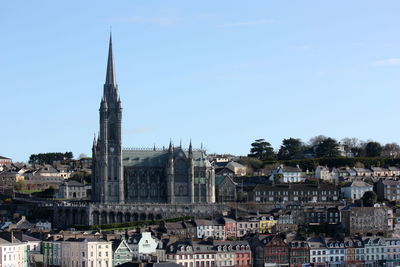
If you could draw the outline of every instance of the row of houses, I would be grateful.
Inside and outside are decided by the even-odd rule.
[[[250,241],[254,256],[254,266],[258,267],[267,266],[351,266],[397,266],[400,262],[400,238],[367,237],[348,237],[340,239],[317,237],[313,237],[306,239],[300,236],[287,238],[277,235],[269,235],[267,236],[257,236]]]
[[[43,261],[44,266],[89,267],[93,266],[106,267],[116,266],[130,262],[169,262],[178,264],[185,267],[237,266],[248,267],[252,266],[252,253],[248,241],[206,241],[189,239],[172,242],[168,240],[161,241],[149,232],[143,232],[120,239],[107,240],[100,238],[72,238],[56,240],[45,240],[42,245]]]
[[[375,167],[373,166],[369,168],[358,168],[354,167],[354,168],[345,167],[341,168],[330,168],[326,166],[318,166],[315,170],[315,178],[330,181],[338,181],[339,178],[360,177],[400,177],[400,168],[392,166],[386,168],[380,167]]]

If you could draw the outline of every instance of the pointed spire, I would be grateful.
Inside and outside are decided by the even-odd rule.
[[[189,151],[188,150],[189,156],[192,156],[193,154],[192,143],[190,138]]]
[[[182,139],[180,139],[180,147],[182,150]]]
[[[93,146],[96,146],[97,141],[96,137],[96,133],[94,133]]]
[[[169,153],[172,153],[173,151],[173,146],[172,141],[170,138],[169,149]]]
[[[108,56],[106,79],[105,84],[110,84],[115,86],[116,85],[115,78],[114,61],[113,57],[112,40],[112,36],[110,31],[109,49]]]

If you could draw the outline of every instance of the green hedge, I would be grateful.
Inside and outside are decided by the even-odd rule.
[[[77,225],[71,226],[77,230],[104,230],[117,229],[132,228],[143,227],[143,226],[159,224],[163,222],[177,222],[182,221],[189,220],[193,218],[192,216],[183,216],[185,217],[180,217],[168,219],[158,220],[151,220],[139,221],[120,223],[107,224],[95,225],[91,225],[87,226],[83,225]]]

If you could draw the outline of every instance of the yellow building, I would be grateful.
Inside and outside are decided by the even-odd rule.
[[[277,223],[277,219],[276,221],[273,216],[267,217],[263,216],[260,220],[259,225],[259,233],[264,234],[271,233],[272,231],[273,225],[274,227]]]

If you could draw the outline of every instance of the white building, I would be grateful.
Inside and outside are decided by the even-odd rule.
[[[310,251],[310,263],[311,263],[315,266],[317,266],[317,264],[325,263],[327,260],[328,255],[327,254],[327,249],[325,245],[323,240],[320,238],[311,238],[307,240],[307,241]]]
[[[58,197],[58,198],[67,199],[78,200],[87,198],[87,195],[85,185],[74,180],[69,180],[64,182],[59,186]]]
[[[218,240],[224,240],[226,239],[225,230],[225,226],[222,224],[216,223],[215,221],[200,219],[196,220],[195,219],[196,229],[196,233],[197,238],[206,238],[211,237]]]
[[[317,166],[316,170],[315,171],[315,176],[318,180],[319,179],[326,181],[332,181],[333,178],[329,169],[327,166]]]
[[[302,182],[306,179],[304,178],[302,170],[298,167],[300,166],[294,167],[293,167],[281,165],[279,167],[272,171],[271,170],[271,175],[274,180],[278,177],[280,180],[280,182],[287,183],[293,183]]]
[[[52,266],[56,265],[68,267],[113,267],[112,250],[112,242],[105,241],[101,239],[87,239],[70,239],[66,241],[43,241],[44,266]]]
[[[373,186],[360,180],[356,180],[346,185],[341,188],[341,192],[343,196],[344,197],[349,199],[356,200],[361,199],[364,194],[364,193],[369,191],[373,191]]]
[[[28,267],[29,265],[28,254],[28,250],[27,243],[18,240],[10,233],[11,235],[9,240],[4,239],[0,237],[0,266],[5,267]]]
[[[343,241],[335,240],[331,238],[325,238],[325,242],[327,250],[327,261],[329,262],[329,266],[342,266],[342,264],[345,260],[346,251],[345,246]]]
[[[365,262],[365,266],[376,266],[384,260],[385,260],[386,256],[385,249],[386,243],[384,239],[380,237],[363,237],[362,239],[364,244]]]
[[[397,266],[400,261],[400,239],[398,238],[386,238],[385,240],[386,244],[385,248],[386,254],[386,266],[391,267]]]

